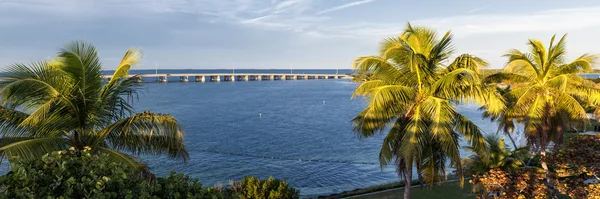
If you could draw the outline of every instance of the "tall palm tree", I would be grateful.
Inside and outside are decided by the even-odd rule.
[[[571,126],[577,125],[582,127],[590,121],[582,104],[597,106],[600,102],[600,89],[596,88],[593,82],[585,79],[577,74],[591,71],[597,56],[588,54],[583,55],[570,62],[566,62],[566,44],[566,34],[555,44],[556,35],[552,37],[547,49],[541,41],[532,39],[527,42],[530,48],[529,52],[522,52],[516,49],[510,50],[505,56],[509,60],[503,71],[488,78],[497,81],[503,81],[511,86],[512,90],[502,96],[506,98],[514,99],[514,103],[507,104],[505,111],[487,110],[492,114],[497,116],[503,113],[508,117],[521,119],[525,127],[525,134],[529,144],[538,152],[541,157],[540,163],[549,178],[546,160],[546,151],[550,143],[561,144],[564,132]]]
[[[63,150],[72,147],[79,149],[90,146],[94,151],[108,154],[115,161],[128,165],[139,171],[146,171],[146,166],[124,152],[134,155],[141,154],[166,154],[170,157],[188,159],[188,153],[183,143],[183,133],[179,123],[172,116],[147,112],[135,113],[131,103],[135,99],[138,85],[136,81],[141,77],[128,77],[128,72],[131,66],[137,64],[141,58],[141,52],[136,49],[128,49],[109,82],[103,82],[101,63],[97,55],[96,48],[90,44],[82,42],[71,42],[64,46],[53,60],[33,63],[28,65],[16,64],[9,66],[5,73],[5,78],[0,83],[0,98],[2,102],[0,109],[0,154],[1,158],[35,158],[52,151]]]
[[[491,109],[501,109],[503,104],[495,93],[482,89],[479,68],[488,65],[484,60],[468,54],[462,54],[445,67],[444,62],[450,61],[450,57],[453,52],[452,45],[452,36],[449,31],[439,39],[435,31],[425,28],[408,25],[399,36],[386,39],[382,42],[378,56],[358,57],[354,64],[354,70],[373,73],[373,80],[363,82],[354,90],[353,97],[364,96],[368,102],[368,106],[353,119],[354,128],[359,136],[368,137],[387,130],[379,156],[382,167],[394,160],[400,178],[404,179],[406,183],[404,197],[410,199],[410,188],[413,166],[417,168],[419,176],[423,175],[426,182],[431,185],[446,174],[445,166],[449,158],[450,164],[460,168],[460,159],[458,139],[462,135],[475,149],[484,150],[485,142],[480,129],[455,109],[454,104],[474,100],[481,103],[498,100],[487,107]]]

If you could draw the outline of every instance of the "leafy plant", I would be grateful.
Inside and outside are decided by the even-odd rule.
[[[288,198],[290,199],[295,198],[299,198],[299,191],[295,189],[290,186],[284,181],[278,180],[272,177],[271,177],[266,180],[261,180],[255,177],[244,177],[242,181],[236,182],[231,182],[230,185],[233,192],[239,194],[239,197],[245,199],[271,199]]]
[[[138,77],[129,77],[128,72],[131,66],[135,65],[141,60],[141,52],[136,49],[128,49],[109,82],[103,82],[102,67],[95,47],[88,43],[80,42],[71,42],[58,52],[58,56],[52,60],[33,63],[28,65],[20,64],[11,65],[3,74],[7,76],[0,83],[0,124],[3,128],[0,132],[0,160],[7,156],[10,162],[14,157],[34,159],[53,151],[64,150],[72,146],[80,151],[87,145],[95,151],[104,153],[113,161],[122,163],[139,172],[146,172],[146,166],[135,160],[127,154],[166,154],[172,158],[180,158],[186,161],[189,156],[183,142],[183,131],[176,119],[169,115],[147,112],[135,113],[131,103],[136,95],[138,87],[137,81]]]
[[[115,162],[109,161],[109,156],[104,154],[93,154],[87,147],[83,150],[77,150],[73,148],[69,150],[56,151],[45,155],[40,158],[35,160],[27,159],[12,160],[12,167],[10,172],[6,175],[0,177],[0,198],[55,198],[59,197],[68,198],[137,198],[149,196],[145,189],[150,184],[142,180],[141,176],[133,175],[131,168]]]
[[[524,165],[522,159],[527,153],[527,148],[520,148],[512,150],[504,144],[504,140],[494,135],[489,135],[484,138],[487,146],[485,150],[478,150],[468,146],[464,148],[472,154],[466,164],[462,164],[465,171],[466,170],[465,174],[483,174],[492,169],[500,169],[504,171],[508,171],[516,169],[519,167]]]
[[[169,176],[151,180],[134,173],[131,167],[112,161],[109,155],[94,152],[91,148],[85,146],[83,150],[78,150],[74,148],[67,150],[57,151],[44,155],[38,159],[17,159],[11,161],[12,168],[8,174],[0,177],[0,198],[138,198],[165,199],[282,199],[292,199],[299,198],[299,191],[290,186],[284,181],[271,178],[263,180],[253,177],[246,177],[241,181],[231,183],[231,187],[227,188],[220,187],[206,188],[195,179],[181,173],[171,172]]]

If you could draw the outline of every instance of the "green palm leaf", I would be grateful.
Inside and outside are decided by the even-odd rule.
[[[128,75],[129,70],[133,65],[137,65],[140,61],[142,54],[140,50],[138,49],[130,48],[125,54],[116,70],[115,71],[109,83],[109,84],[113,83],[121,78],[127,77]]]
[[[188,153],[183,143],[183,132],[177,120],[171,116],[167,115],[144,112],[120,120],[107,127],[99,133],[100,141],[106,139],[114,149],[127,151],[136,154],[154,154],[167,153],[169,157],[178,158],[182,158],[185,162],[189,157]],[[95,145],[99,145],[102,143],[97,141]]]
[[[68,145],[65,139],[57,137],[31,138],[13,137],[6,137],[4,138],[0,138],[0,143],[3,145],[0,145],[0,153],[5,154],[9,159],[14,157],[25,158],[35,158],[40,157],[45,154],[51,152],[66,149]]]

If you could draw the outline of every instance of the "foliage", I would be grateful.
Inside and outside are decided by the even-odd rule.
[[[504,109],[491,109],[487,107],[486,113],[493,119],[504,119],[520,121],[524,126],[525,135],[529,146],[540,155],[540,163],[546,174],[549,194],[554,194],[550,171],[547,162],[547,150],[550,143],[561,145],[566,131],[576,127],[583,129],[589,120],[585,107],[600,107],[600,90],[595,83],[580,76],[579,74],[591,71],[598,57],[597,55],[584,54],[569,63],[566,58],[566,35],[555,43],[556,36],[553,36],[547,49],[540,40],[529,39],[529,52],[522,52],[516,49],[509,50],[504,56],[509,60],[502,73],[491,75],[486,78],[486,83],[504,83],[509,85],[511,90],[502,95],[506,103]]]
[[[147,112],[135,113],[131,104],[138,88],[137,77],[128,77],[129,68],[138,63],[142,53],[136,49],[128,49],[109,82],[104,82],[101,74],[102,66],[95,47],[90,44],[82,42],[73,42],[66,45],[53,60],[28,64],[12,64],[5,72],[6,77],[0,83],[0,122],[1,126],[0,137],[0,159],[17,157],[31,159],[38,158],[47,153],[58,150],[64,150],[71,146],[82,151],[84,145],[108,155],[112,161],[123,163],[137,171],[146,172],[146,167],[122,151],[134,154],[166,154],[172,158],[182,158],[185,162],[189,156],[183,142],[183,132],[177,120],[169,115]]]
[[[372,72],[364,71],[357,71],[356,73],[352,75],[352,77],[351,81],[354,82],[360,83],[361,82],[367,81],[374,80],[374,74]]]
[[[11,170],[7,175],[0,177],[0,198],[45,198],[49,197],[53,198],[57,197],[72,198],[136,198],[148,196],[145,190],[148,184],[141,180],[139,176],[132,175],[131,168],[118,163],[108,161],[109,156],[94,154],[87,150],[68,150],[56,151],[49,154],[45,155],[40,159],[35,160],[27,159],[21,159],[13,161]]]
[[[480,129],[455,109],[454,104],[458,102],[468,102],[473,100],[482,103],[499,100],[500,95],[495,95],[495,91],[489,91],[482,86],[480,69],[488,64],[485,61],[473,55],[463,54],[450,61],[450,57],[453,52],[452,43],[453,36],[448,32],[440,38],[435,31],[421,27],[414,27],[409,24],[399,36],[386,39],[382,42],[379,55],[360,57],[355,60],[354,69],[359,72],[369,72],[373,74],[374,79],[363,82],[354,90],[353,97],[364,96],[368,102],[368,106],[353,119],[354,130],[362,137],[370,137],[377,133],[389,129],[383,143],[379,156],[382,166],[391,163],[394,159],[400,176],[407,180],[408,185],[412,177],[412,169],[415,165],[420,176],[424,176],[424,180],[431,185],[441,180],[446,174],[447,161],[460,169],[461,163],[458,140],[461,135],[476,149],[485,149],[485,142]],[[499,108],[495,105],[502,103],[489,103],[488,109]],[[408,187],[405,193],[407,198],[410,191]]]
[[[573,138],[574,142],[569,142],[566,147],[565,146],[549,156],[548,161],[557,177],[555,183],[559,192],[568,195],[573,198],[587,198],[600,197],[600,184],[585,184],[584,181],[591,179],[595,179],[600,180],[597,176],[600,176],[600,136],[579,136]]]
[[[263,181],[253,177],[245,177],[243,181],[233,182],[231,188],[216,187],[212,188],[205,188],[194,178],[173,172],[167,177],[150,180],[132,172],[132,168],[120,163],[111,161],[110,156],[106,154],[96,153],[86,146],[84,150],[77,150],[73,147],[69,150],[56,151],[45,155],[39,159],[20,159],[12,161],[11,171],[6,175],[0,177],[0,198],[85,198],[129,198],[176,199],[180,198],[195,199],[226,199],[230,198],[251,199],[286,199],[299,198],[299,191],[290,186],[286,182],[272,178]]]
[[[489,171],[489,170],[498,168],[504,171],[510,171],[524,165],[521,158],[528,154],[527,148],[520,148],[513,150],[505,145],[504,140],[494,135],[485,136],[486,146],[486,150],[477,150],[471,147],[464,147],[472,154],[468,161],[463,160],[463,163],[468,162],[468,163],[462,165],[465,171],[465,175],[483,174]]]
[[[230,186],[234,193],[238,194],[239,198],[248,199],[265,199],[296,198],[300,198],[299,191],[298,191],[291,187],[284,181],[278,180],[272,177],[271,177],[266,180],[261,180],[255,177],[244,177],[242,181],[236,182],[231,182]]]
[[[526,199],[533,198],[538,199],[547,198],[547,188],[544,182],[545,176],[543,170],[537,169],[522,169],[510,171],[503,171],[500,169],[493,169],[482,175],[475,175],[470,182],[473,186],[473,192],[476,194],[477,198],[492,198],[490,197],[501,199]]]

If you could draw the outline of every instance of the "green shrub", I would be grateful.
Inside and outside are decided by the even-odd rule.
[[[34,160],[25,160],[17,159],[13,161],[11,171],[7,174],[0,177],[0,198],[126,198],[173,199],[283,199],[299,198],[299,191],[290,186],[286,182],[272,178],[263,181],[253,177],[244,177],[243,181],[231,182],[230,188],[224,188],[219,186],[211,188],[205,188],[196,179],[180,173],[171,172],[169,176],[150,180],[134,173],[129,167],[110,161],[108,156],[100,154],[93,154],[88,148],[82,151],[74,150],[52,152],[45,155],[40,159]]]
[[[290,186],[284,181],[275,179],[276,178],[271,177],[266,180],[261,180],[257,178],[253,177],[244,177],[242,181],[234,182],[230,182],[230,187],[232,191],[234,196],[245,199],[274,199],[287,198],[285,199],[299,198],[299,191]]]
[[[144,196],[147,183],[143,182],[140,178],[130,174],[133,172],[127,167],[107,160],[106,156],[100,155],[92,154],[87,150],[80,151],[72,150],[66,151],[57,151],[45,155],[39,160],[18,160],[14,162],[10,171],[7,175],[0,177],[0,197],[5,198],[52,198],[56,197],[73,198],[139,198]]]

